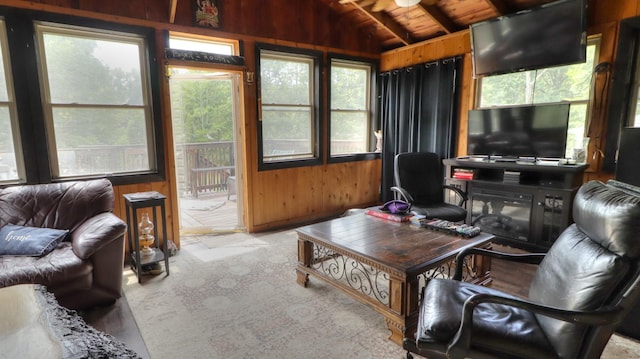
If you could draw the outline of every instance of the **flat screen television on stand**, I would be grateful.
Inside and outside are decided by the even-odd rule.
[[[560,0],[532,9],[470,25],[473,72],[475,77],[543,68],[548,67],[586,62],[587,28],[587,0]]]
[[[505,107],[501,107],[473,110],[468,111],[468,132],[467,153],[472,156],[498,160],[526,160],[547,159],[560,159],[565,157],[565,151],[569,117],[570,103],[555,103]]]

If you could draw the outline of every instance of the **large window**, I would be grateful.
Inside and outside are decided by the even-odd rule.
[[[319,70],[320,54],[315,52],[300,52],[292,49],[274,48],[262,44],[258,49],[259,59],[260,92],[259,111],[260,169],[278,168],[318,163],[320,159],[319,136]]]
[[[16,181],[24,178],[24,168],[21,153],[21,149],[19,133],[19,127],[17,122],[16,107],[13,91],[11,69],[10,65],[5,22],[0,19],[0,126],[3,130],[0,136],[0,183],[5,182]]]
[[[478,83],[478,98],[475,105],[479,108],[485,108],[497,106],[506,106],[545,103],[566,102],[571,103],[566,150],[566,157],[571,158],[585,151],[585,129],[588,123],[591,82],[595,60],[598,56],[599,38],[594,38],[589,40],[587,48],[587,59],[585,63],[493,76],[483,77]]]
[[[19,15],[12,11],[4,19],[7,28],[11,28],[11,37],[5,37],[2,29],[0,35],[3,74],[0,83],[0,125],[10,130],[10,135],[0,139],[0,181],[36,183],[83,178],[108,177],[116,184],[143,182],[164,178],[164,161],[160,120],[157,63],[149,57],[155,56],[155,31],[150,28],[111,24],[99,21],[43,13],[29,12]],[[3,173],[9,161],[9,176]],[[12,154],[7,151],[13,146]]]
[[[372,122],[371,101],[372,81],[374,69],[374,64],[339,58],[331,58],[330,63],[330,92],[329,149],[330,157],[338,157],[373,152],[375,147]]]
[[[73,28],[43,23],[36,23],[36,32],[40,53],[41,74],[44,114],[46,120],[50,159],[54,178],[119,173],[154,170],[156,166],[154,161],[151,113],[148,85],[148,72],[144,66],[147,62],[144,50],[144,38],[137,36],[92,31],[88,29]]]

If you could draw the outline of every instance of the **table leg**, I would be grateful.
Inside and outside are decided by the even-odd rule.
[[[297,283],[302,286],[306,288],[308,283],[308,279],[309,275],[308,274],[303,272],[298,269],[296,269],[297,277]]]
[[[313,258],[313,243],[299,238],[298,243],[298,266],[299,268],[303,267],[310,268]],[[302,286],[306,288],[308,281],[308,273],[305,272],[299,269],[296,269],[297,275],[297,283]]]

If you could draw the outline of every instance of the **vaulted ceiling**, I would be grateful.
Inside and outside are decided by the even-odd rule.
[[[344,17],[363,33],[377,39],[385,50],[393,49],[467,29],[470,24],[532,8],[555,0],[422,0],[416,5],[408,7],[399,7],[394,0],[317,0],[331,7],[340,17]]]

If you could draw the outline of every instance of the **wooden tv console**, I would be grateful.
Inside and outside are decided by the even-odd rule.
[[[445,167],[445,183],[459,188],[468,194],[466,223],[478,226],[484,231],[496,235],[494,242],[500,243],[532,251],[546,251],[565,228],[572,223],[572,203],[576,192],[583,180],[583,172],[589,165],[563,165],[553,161],[497,161],[484,158],[461,157],[443,160]],[[448,202],[455,203],[453,195]]]

